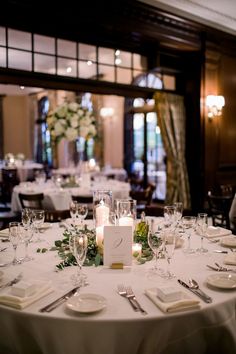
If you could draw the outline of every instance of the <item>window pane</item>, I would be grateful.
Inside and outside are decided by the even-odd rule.
[[[9,49],[8,53],[9,57],[9,68],[12,68],[22,70],[32,70],[32,60],[31,53],[19,51],[20,50],[15,50]]]
[[[4,48],[0,48],[0,66],[2,67],[6,67],[6,49]]]
[[[96,79],[96,64],[87,65],[89,64],[86,62],[79,61],[78,66],[79,64],[79,77],[81,78]]]
[[[9,29],[8,32],[8,44],[11,48],[12,47],[29,50],[31,51],[31,34],[29,33],[16,30]]]
[[[57,44],[58,48],[57,46],[58,55],[67,56],[67,57],[76,58],[76,43],[74,42],[69,41],[65,40],[58,39]]]
[[[0,45],[4,45],[5,47],[6,43],[5,39],[5,35],[6,31],[5,33],[6,29],[4,27],[0,27]]]
[[[35,54],[34,57],[34,62],[35,68],[33,69],[37,72],[41,72],[51,74],[56,74],[55,65],[55,58],[47,55]]]
[[[98,56],[98,61],[99,63],[108,64],[114,65],[114,49],[106,48],[99,47]]]
[[[174,90],[176,89],[176,80],[174,76],[167,75],[163,75],[163,82],[165,89]]]
[[[119,83],[130,84],[132,80],[132,74],[131,69],[117,68],[117,82]]]
[[[58,70],[57,74],[60,75],[74,77],[76,77],[77,73],[76,72],[76,68],[77,64],[76,60],[70,60],[62,58],[58,58]]]
[[[114,82],[115,78],[114,71],[114,67],[112,67],[104,65],[99,65],[99,80],[109,81]]]
[[[138,54],[135,54],[134,52],[133,57],[133,67],[136,69],[143,70],[147,70],[147,58]]]
[[[79,46],[79,59],[89,60],[93,61],[97,61],[96,54],[96,47],[94,46],[89,45],[80,43]]]
[[[116,56],[116,64],[120,66],[131,67],[131,54],[130,52],[120,51],[120,52],[119,56]],[[120,59],[120,63],[117,63],[117,59]]]
[[[38,52],[46,53],[51,54],[55,54],[55,40],[54,38],[38,35],[34,35],[34,50]]]
[[[143,75],[143,72],[138,70],[133,70],[133,79],[137,79],[139,76]],[[143,84],[141,85],[139,83],[137,84],[136,82],[136,85],[140,86],[144,86],[146,85],[144,82],[144,80],[142,80]]]

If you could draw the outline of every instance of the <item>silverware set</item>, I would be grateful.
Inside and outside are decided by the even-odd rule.
[[[191,278],[189,280],[189,284],[188,284],[183,281],[179,279],[178,280],[179,283],[186,288],[192,292],[196,295],[200,297],[203,301],[207,303],[211,303],[213,299],[200,289],[199,285],[196,280],[195,280]]]
[[[142,308],[142,307],[136,298],[136,297],[131,287],[129,286],[125,287],[123,284],[119,284],[117,287],[118,294],[123,297],[127,299],[134,310],[134,311],[138,311],[145,315],[148,313]]]
[[[207,265],[207,267],[213,270],[220,272],[227,272],[227,271],[236,273],[236,269],[233,269],[225,267],[220,265],[219,265],[216,261],[215,266]]]

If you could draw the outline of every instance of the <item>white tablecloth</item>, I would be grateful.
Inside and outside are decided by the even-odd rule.
[[[64,210],[69,209],[69,204],[71,200],[71,195],[91,196],[94,190],[112,190],[113,200],[118,199],[125,199],[129,197],[130,185],[131,184],[123,182],[112,180],[104,182],[100,183],[93,182],[90,186],[81,186],[77,188],[67,188],[61,189],[55,186],[51,181],[47,181],[47,183],[40,184],[32,183],[23,183],[19,185],[14,187],[11,200],[12,210],[17,212],[21,210],[21,207],[19,199],[19,193],[44,193],[44,198],[43,205],[45,209],[51,210]]]
[[[236,230],[236,195],[235,193],[234,199],[233,199],[229,214],[229,216],[231,227],[234,230]]]
[[[43,165],[38,163],[26,161],[24,164],[18,164],[11,168],[17,168],[17,171],[20,182],[24,182],[28,180],[29,179],[34,179],[34,170],[37,169],[43,169]],[[2,179],[2,168],[8,168],[3,165],[0,165],[0,182]]]
[[[142,265],[137,265],[119,270],[113,270],[102,267],[83,267],[88,277],[89,285],[81,289],[81,293],[94,293],[104,296],[107,300],[107,307],[100,312],[87,315],[77,313],[67,310],[65,303],[50,313],[40,313],[39,309],[52,301],[73,287],[70,277],[76,271],[76,267],[70,267],[55,273],[55,266],[60,260],[55,251],[48,251],[44,253],[36,253],[37,247],[45,247],[49,249],[56,239],[62,238],[63,229],[56,224],[41,236],[46,242],[30,243],[30,254],[34,256],[34,260],[17,266],[10,266],[2,269],[7,276],[14,276],[22,271],[24,279],[30,278],[51,280],[55,291],[49,295],[31,305],[23,310],[14,310],[5,306],[0,306],[0,326],[1,330],[0,341],[0,352],[12,354],[31,354],[35,353],[46,354],[122,354],[187,354],[191,353],[196,354],[214,353],[235,354],[236,350],[236,319],[235,314],[236,292],[209,288],[206,284],[206,276],[217,273],[206,268],[206,264],[213,264],[216,260],[221,264],[225,255],[211,252],[222,247],[205,240],[205,245],[211,250],[205,255],[197,255],[187,256],[182,252],[182,248],[176,248],[171,268],[175,271],[176,278],[168,281],[161,278],[154,281],[147,277],[148,270],[153,265],[152,261]],[[144,294],[144,290],[165,283],[187,292],[197,298],[178,284],[177,278],[185,280],[190,276],[197,280],[202,288],[213,298],[213,303],[207,304],[200,300],[201,309],[169,314],[163,314]],[[119,283],[132,286],[137,298],[148,313],[145,317],[139,312],[134,312],[127,300],[117,294],[116,288]],[[1,253],[1,262],[12,259],[13,253],[10,245],[8,250]],[[198,247],[200,243],[200,237],[194,234],[191,246]],[[159,261],[160,266],[165,267],[167,261],[163,259]],[[18,256],[22,255],[21,247],[18,252]]]

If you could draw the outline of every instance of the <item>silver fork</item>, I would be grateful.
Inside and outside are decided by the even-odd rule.
[[[21,280],[22,276],[23,276],[21,272],[20,274],[16,275],[18,276],[16,277],[12,280],[1,286],[0,289],[4,289],[5,288],[13,285],[17,283]]]
[[[139,311],[143,312],[142,313],[146,315],[147,313],[142,307],[137,300],[135,295],[131,287],[129,285],[126,289],[127,294],[128,298],[133,299],[131,300],[135,301],[135,303],[137,306]]]
[[[135,311],[139,311],[139,309],[134,302],[133,302],[131,297],[128,297],[127,292],[123,284],[118,284],[117,288],[118,290],[118,294],[123,297],[127,298],[127,299],[131,305],[134,310]]]

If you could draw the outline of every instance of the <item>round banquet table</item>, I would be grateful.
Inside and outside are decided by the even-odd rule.
[[[40,243],[31,242],[29,252],[35,259],[18,265],[1,268],[6,276],[12,277],[22,271],[24,280],[31,279],[51,280],[54,291],[22,310],[17,310],[0,304],[0,353],[16,354],[106,354],[154,354],[191,353],[195,354],[212,353],[232,354],[236,352],[236,290],[223,290],[208,287],[206,283],[207,276],[217,273],[207,268],[205,264],[223,263],[225,255],[212,252],[216,249],[226,249],[204,239],[204,244],[210,251],[206,254],[186,255],[183,250],[187,243],[186,238],[183,247],[176,248],[171,265],[177,277],[168,281],[158,277],[154,280],[148,276],[153,260],[142,265],[133,263],[132,267],[124,267],[124,269],[110,269],[102,266],[94,267],[83,267],[89,282],[88,286],[81,288],[80,293],[92,293],[104,296],[107,301],[107,306],[99,312],[88,314],[82,314],[69,310],[65,303],[49,313],[40,313],[38,310],[73,288],[71,276],[76,271],[76,267],[68,267],[61,271],[55,271],[55,266],[61,261],[56,251],[49,250],[45,253],[37,253],[35,249],[45,247],[49,249],[56,239],[61,239],[64,229],[58,224],[54,224],[40,235],[44,241]],[[163,313],[144,293],[145,289],[156,287],[161,284],[168,284],[188,293],[194,298],[200,300],[200,309],[182,311],[174,313]],[[137,298],[148,314],[144,315],[134,311],[126,299],[118,295],[116,286],[121,283],[132,286]],[[190,277],[196,279],[204,291],[213,298],[213,303],[207,304],[176,282],[178,278],[186,281]],[[1,246],[8,246],[7,250],[0,253],[1,262],[12,260],[13,253],[11,245],[3,242]],[[192,246],[199,247],[200,243],[200,236],[192,235]],[[166,259],[160,259],[159,264],[162,268],[166,267]],[[18,251],[18,258],[23,251],[23,244]]]

